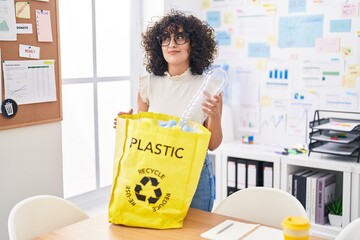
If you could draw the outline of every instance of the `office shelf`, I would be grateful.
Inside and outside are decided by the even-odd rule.
[[[311,152],[315,152],[346,157],[356,158],[358,163],[360,158],[360,120],[348,118],[346,118],[347,115],[351,115],[360,118],[360,113],[354,112],[331,111],[323,110],[316,110],[314,114],[314,120],[309,123],[311,130],[309,134],[310,142],[308,156]],[[335,115],[342,114],[345,118],[330,117],[326,118],[320,118],[320,114]]]
[[[345,227],[351,220],[351,191],[352,169],[351,163],[347,161],[338,161],[338,158],[334,156],[331,157],[314,154],[314,156],[309,157],[305,155],[295,155],[283,156],[281,159],[281,189],[287,191],[288,189],[289,174],[299,169],[305,169],[317,171],[323,171],[336,174],[336,197],[342,197],[343,205],[343,209],[342,222]],[[311,223],[312,225],[311,231],[314,234],[322,237],[333,238],[341,231],[341,228],[331,226],[328,224],[323,225],[319,224]]]
[[[341,230],[344,227],[351,221],[360,217],[360,191],[359,187],[360,181],[360,167],[355,158],[313,152],[311,156],[307,156],[307,154],[293,154],[286,156],[275,153],[284,149],[284,146],[277,146],[258,144],[243,144],[240,140],[230,143],[222,144],[214,155],[216,176],[217,196],[217,203],[226,198],[228,191],[228,160],[233,158],[240,159],[244,159],[252,161],[261,161],[273,164],[273,187],[282,189],[286,191],[288,190],[289,173],[299,169],[306,169],[316,171],[324,171],[336,174],[336,193],[337,197],[342,197],[343,203],[343,227],[335,227],[328,224],[323,225],[312,223],[311,231],[314,235],[330,239],[334,239]]]

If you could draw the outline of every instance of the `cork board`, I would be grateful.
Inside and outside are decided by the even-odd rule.
[[[22,127],[36,124],[40,124],[58,121],[62,120],[61,88],[60,63],[59,23],[58,8],[58,0],[49,0],[49,2],[37,1],[28,1],[30,5],[30,18],[16,18],[16,23],[27,24],[32,24],[32,28],[33,30],[31,34],[17,34],[17,41],[0,41],[1,57],[2,61],[42,60],[49,59],[55,60],[55,75],[56,97],[56,101],[30,104],[24,104],[18,105],[18,110],[16,115],[12,118],[6,118],[2,115],[0,115],[0,130]],[[50,12],[51,27],[52,31],[52,42],[38,42],[37,34],[36,15],[36,10],[49,10]],[[40,47],[40,59],[34,59],[24,58],[19,56],[19,44]],[[2,97],[1,102],[5,100],[4,83],[4,73],[3,64],[2,65],[1,70]],[[24,2],[15,0],[14,2]]]

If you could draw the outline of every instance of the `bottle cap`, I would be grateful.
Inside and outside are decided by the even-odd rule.
[[[295,216],[292,216],[285,218],[282,223],[282,226],[285,228],[293,230],[307,230],[310,228],[310,224],[308,220],[309,219],[303,218],[305,217]]]

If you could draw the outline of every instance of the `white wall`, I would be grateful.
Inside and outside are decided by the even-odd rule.
[[[198,16],[198,13],[200,13],[200,9],[201,1],[192,1],[174,0],[165,0],[164,3],[165,12],[167,12],[173,9],[179,10],[187,14],[191,14],[197,16]]]
[[[27,197],[40,194],[47,194],[59,196],[63,196],[62,158],[61,131],[61,122],[45,124],[14,129],[0,131],[0,240],[8,240],[7,224],[8,216],[13,206],[19,201]]]

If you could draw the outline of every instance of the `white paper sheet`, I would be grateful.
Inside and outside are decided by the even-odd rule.
[[[243,239],[246,240],[260,240],[260,239],[282,240],[284,239],[283,235],[283,231],[279,229],[272,228],[263,226],[260,226],[254,231]]]
[[[247,240],[255,240],[264,239],[279,240],[283,240],[283,232],[282,230],[264,226],[260,226],[260,224],[252,224],[234,221],[230,220],[227,220],[205,232],[201,234],[201,237],[208,239],[215,240],[236,240],[240,239]]]
[[[17,34],[32,34],[33,32],[32,24],[18,23],[20,24],[16,24],[16,28]]]
[[[36,17],[37,31],[38,41],[41,42],[52,42],[53,40],[52,35],[51,20],[50,15],[50,11],[46,10],[36,10]]]
[[[3,63],[5,94],[5,98],[10,98],[14,100],[19,104],[28,104],[53,101],[56,101],[55,66],[55,60],[29,60],[27,61],[4,61]]]
[[[1,8],[0,15],[0,40],[10,41],[14,41],[17,39],[16,32],[16,22],[15,17],[14,0],[3,0],[1,1],[0,2],[0,10]]]
[[[19,56],[22,57],[26,58],[39,59],[40,57],[40,48],[38,47],[27,45],[19,44]]]
[[[232,240],[239,239],[255,229],[255,228],[259,226],[259,224],[250,224],[229,220],[225,220],[225,221],[221,223],[213,228],[201,234],[201,237],[208,239],[225,240]]]

